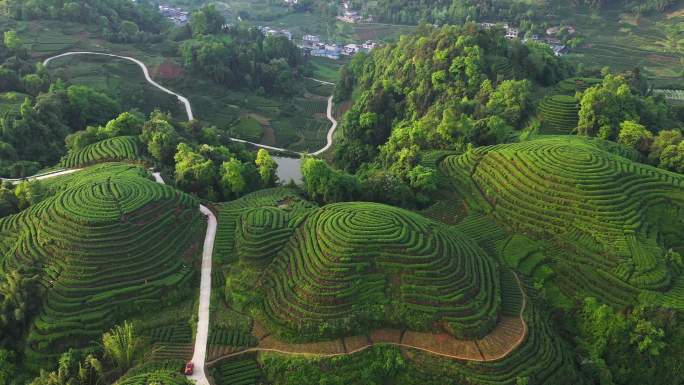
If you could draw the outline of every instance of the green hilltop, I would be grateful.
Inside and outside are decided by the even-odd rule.
[[[487,213],[511,232],[546,241],[542,247],[546,260],[557,274],[557,282],[569,296],[581,293],[597,296],[611,303],[625,306],[636,302],[639,294],[647,294],[679,309],[684,303],[671,297],[671,291],[682,291],[682,241],[680,235],[684,225],[682,210],[684,206],[684,176],[634,162],[612,151],[606,142],[575,137],[544,137],[533,141],[483,147],[458,155],[447,156],[440,164],[440,169],[451,178],[470,203],[471,208]]]
[[[199,213],[197,200],[172,188],[153,182],[141,168],[127,165],[106,164],[50,182],[58,193],[18,214],[0,220],[0,243],[3,247],[3,271],[18,269],[38,275],[42,288],[42,305],[29,330],[25,350],[33,365],[40,365],[47,358],[69,348],[81,348],[89,345],[124,316],[137,314],[143,307],[148,310],[156,308],[168,301],[185,296],[184,291],[193,280],[193,258],[203,231],[204,224]]]

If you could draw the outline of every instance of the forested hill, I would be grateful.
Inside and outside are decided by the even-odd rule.
[[[0,5],[0,11],[15,19],[26,20],[37,20],[46,19],[76,22],[98,26],[102,35],[108,40],[119,42],[131,42],[146,41],[162,32],[169,24],[158,11],[156,1],[142,0],[135,1],[127,0],[81,0],[77,1],[51,0],[1,0]]]
[[[345,99],[356,86],[360,95],[343,121],[344,136],[336,152],[337,164],[349,170],[355,170],[363,164],[372,161],[379,154],[382,161],[399,173],[411,167],[421,150],[450,148],[467,143],[482,145],[501,142],[514,132],[523,128],[531,111],[531,94],[533,85],[551,85],[569,75],[572,69],[545,46],[508,41],[500,35],[477,28],[473,23],[462,26],[449,26],[441,28],[421,27],[416,36],[404,37],[397,43],[388,45],[368,56],[358,56],[344,69],[337,96]]]

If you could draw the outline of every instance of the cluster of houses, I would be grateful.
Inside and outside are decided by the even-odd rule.
[[[551,27],[546,30],[546,36],[544,37],[534,34],[529,38],[522,38],[522,42],[525,43],[528,41],[534,41],[539,43],[548,45],[552,50],[556,56],[561,56],[568,53],[568,47],[555,36],[564,28],[568,35],[574,35],[578,31],[573,27]],[[506,23],[499,24],[495,23],[486,23],[480,23],[481,27],[488,30],[495,28],[503,28],[506,38],[511,39],[520,39],[520,30],[510,26]]]
[[[341,58],[343,56],[352,56],[360,52],[368,52],[372,50],[376,47],[376,43],[370,40],[360,44],[348,44],[344,45],[333,43],[322,43],[320,37],[313,35],[304,35],[300,47],[303,50],[304,54],[317,57],[325,57],[336,60]]]
[[[332,59],[337,60],[344,56],[352,56],[360,52],[369,52],[378,46],[374,41],[369,40],[361,44],[348,44],[344,45],[340,44],[323,42],[319,36],[313,35],[304,35],[298,47],[302,50],[305,55],[317,57],[326,57]],[[293,40],[293,35],[289,30],[283,29],[277,29],[265,26],[255,27],[266,36],[280,37],[284,37],[291,41]]]
[[[345,9],[342,13],[342,14],[337,16],[337,19],[343,22],[350,23],[356,23],[361,21],[362,19],[361,15],[358,12],[353,10],[349,10]]]
[[[284,37],[291,41],[292,39],[292,34],[289,30],[283,29],[275,29],[270,27],[262,26],[260,26],[256,27],[266,36],[279,37]]]
[[[164,5],[160,4],[159,7],[159,12],[165,17],[177,25],[184,25],[188,22],[189,18],[189,12],[182,9],[173,7],[168,5]]]
[[[362,22],[362,21],[367,22],[373,22],[373,17],[370,15],[364,20],[358,11],[353,10],[349,1],[347,0],[343,0],[341,4],[341,14],[337,16],[337,20],[348,23],[353,23],[351,24]]]

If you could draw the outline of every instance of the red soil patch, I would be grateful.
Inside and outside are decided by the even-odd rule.
[[[163,63],[158,66],[152,71],[155,78],[156,77],[171,79],[174,79],[178,77],[183,74],[183,68],[173,63],[168,59],[165,59]]]
[[[649,55],[648,58],[649,62],[656,63],[677,63],[680,61],[679,60],[675,58],[670,56],[656,55]]]

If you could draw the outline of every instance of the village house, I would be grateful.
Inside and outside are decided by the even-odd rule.
[[[554,36],[558,34],[561,30],[565,29],[566,31],[569,35],[573,35],[577,32],[575,28],[571,26],[564,27],[558,26],[554,26],[556,27],[551,27],[546,30],[546,35],[549,36]]]
[[[271,28],[269,27],[259,26],[258,28],[265,36],[274,37],[284,37],[288,39],[288,40],[292,40],[292,33],[289,31],[284,29],[280,30]]]
[[[517,39],[519,36],[519,30],[516,28],[506,28],[506,33],[505,37],[509,39]]]
[[[341,16],[337,16],[337,19],[344,22],[349,23],[356,23],[361,20],[361,17],[357,11],[345,10]]]
[[[188,22],[189,18],[189,12],[183,10],[179,8],[175,8],[167,5],[159,5],[158,9],[161,14],[175,24],[179,26],[184,25]]]
[[[352,56],[359,52],[360,48],[359,45],[355,44],[348,44],[343,47],[342,52],[343,55],[347,55]]]
[[[314,35],[304,35],[302,39],[303,45],[311,47],[319,43],[320,42],[320,38],[318,36]]]
[[[374,41],[370,40],[369,40],[362,44],[362,48],[365,50],[369,51],[373,50],[376,46],[376,44]]]

